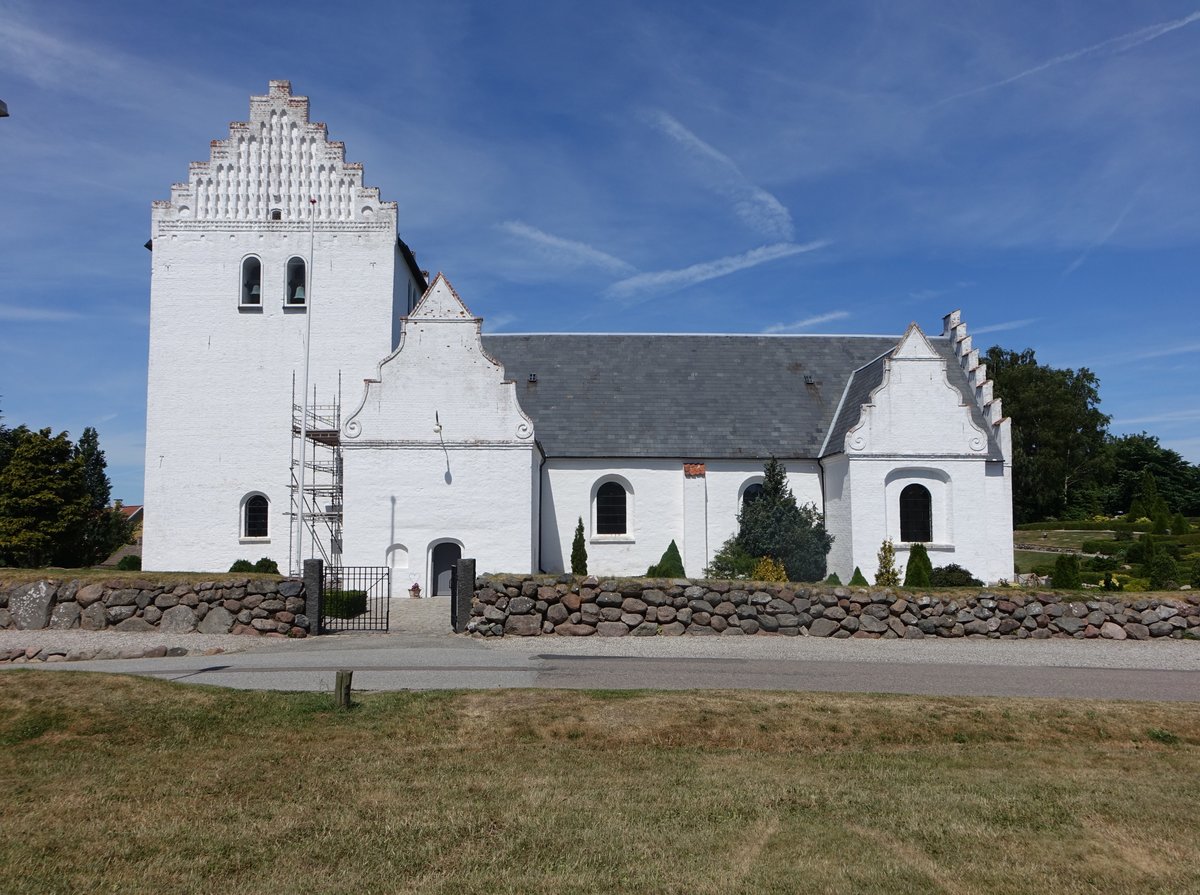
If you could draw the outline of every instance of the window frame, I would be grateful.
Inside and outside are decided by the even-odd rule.
[[[247,494],[242,499],[240,509],[239,540],[244,543],[267,543],[271,540],[270,527],[270,499],[264,493],[255,491]],[[262,521],[263,527],[263,534],[251,534],[250,515],[252,503],[256,505],[258,501],[262,501],[264,508]]]
[[[262,309],[262,278],[263,267],[261,258],[255,254],[248,254],[242,258],[239,268],[238,307],[244,309]],[[247,264],[253,260],[258,266],[258,281],[259,293],[256,301],[249,301],[250,285],[246,278],[246,270]]]
[[[597,479],[592,486],[590,503],[591,541],[595,543],[614,542],[623,542],[630,543],[634,541],[634,490],[630,482],[621,475],[609,474]],[[619,487],[624,493],[624,531],[601,533],[599,515],[600,491],[609,485]]]

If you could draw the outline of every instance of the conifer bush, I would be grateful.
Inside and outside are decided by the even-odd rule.
[[[849,582],[849,586],[869,586],[869,583],[857,565]]]
[[[253,572],[255,571],[254,564],[247,560],[243,559],[239,559],[232,564],[229,570],[230,573],[240,573]]]
[[[824,584],[838,586],[842,584],[839,576],[838,576],[836,572],[830,574],[825,580]]]
[[[1056,559],[1051,577],[1053,586],[1057,589],[1079,589],[1081,585],[1080,576],[1080,568],[1078,556],[1074,554],[1059,554]]]
[[[920,543],[914,543],[910,550],[905,576],[903,583],[905,587],[928,587],[932,585],[931,578],[933,568],[924,544]]]
[[[676,543],[673,539],[657,564],[651,566],[647,572],[647,577],[668,578],[682,578],[686,577],[682,561]]]
[[[121,558],[117,563],[116,568],[120,571],[141,571],[141,556],[130,554]]]
[[[253,571],[257,573],[268,574],[279,574],[279,569],[276,561],[267,557],[263,557],[254,564]]]
[[[573,575],[584,576],[588,575],[587,566],[587,555],[582,517],[579,517],[572,544],[571,559],[571,569]]]
[[[938,587],[973,587],[982,586],[983,582],[972,575],[968,570],[957,564],[949,564],[945,566],[934,568],[930,574],[931,586]]]
[[[895,564],[895,551],[891,539],[886,539],[881,546],[877,556],[878,564],[875,580],[876,586],[891,587],[900,586],[900,576]]]

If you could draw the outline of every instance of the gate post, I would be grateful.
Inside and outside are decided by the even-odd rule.
[[[309,634],[316,635],[321,634],[321,622],[324,604],[323,583],[323,561],[319,559],[309,559],[303,561],[303,577],[305,589],[306,605],[305,611],[309,621]]]
[[[456,571],[456,584],[452,598],[451,609],[451,619],[453,631],[457,633],[465,632],[470,619],[472,602],[474,594],[476,571],[475,573],[476,561],[472,558],[466,558],[457,560]]]

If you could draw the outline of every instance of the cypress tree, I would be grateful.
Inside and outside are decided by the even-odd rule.
[[[1079,574],[1080,570],[1078,556],[1074,554],[1059,554],[1055,562],[1052,578],[1053,586],[1057,589],[1080,589],[1080,584]]]
[[[900,586],[900,575],[895,566],[895,554],[894,547],[890,539],[886,539],[882,544],[877,556],[878,564],[875,580],[876,586],[891,587]]]
[[[580,517],[575,531],[571,554],[571,569],[573,575],[587,576],[587,555],[582,518]]]
[[[673,539],[657,564],[650,567],[647,572],[647,577],[674,578],[682,578],[686,577],[681,557],[675,541]]]

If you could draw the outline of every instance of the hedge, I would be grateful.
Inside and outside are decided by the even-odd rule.
[[[324,605],[323,612],[325,616],[343,619],[350,619],[367,611],[367,592],[360,590],[329,590],[324,592]]]
[[[1111,521],[1100,522],[1088,520],[1072,521],[1051,521],[1031,523],[1025,523],[1015,526],[1015,530],[1022,531],[1107,531],[1146,532],[1151,530],[1152,523],[1142,523]]]

